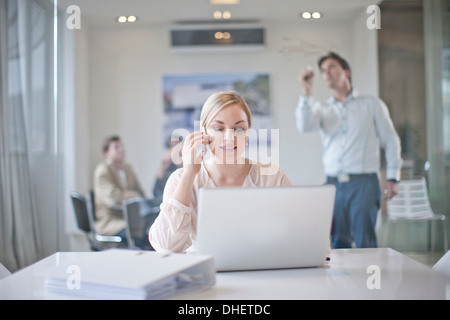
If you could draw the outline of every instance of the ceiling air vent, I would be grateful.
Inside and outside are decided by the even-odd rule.
[[[262,49],[264,46],[265,37],[264,28],[258,27],[223,25],[225,26],[212,26],[208,27],[204,26],[199,27],[185,26],[171,29],[171,48],[177,51],[186,51],[213,50],[231,50]]]

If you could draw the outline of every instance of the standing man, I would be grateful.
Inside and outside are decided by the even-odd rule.
[[[328,183],[336,186],[336,197],[331,234],[332,248],[350,248],[353,241],[358,248],[377,247],[375,229],[377,214],[380,207],[380,187],[377,173],[380,167],[380,145],[384,148],[386,157],[386,182],[383,189],[384,196],[389,199],[397,195],[402,163],[400,141],[391,121],[387,107],[380,99],[370,96],[358,95],[352,87],[350,67],[344,59],[333,51],[319,59],[318,64],[322,79],[327,87],[331,90],[332,97],[325,102],[315,101],[312,95],[314,72],[309,69],[304,69],[299,76],[303,91],[296,110],[296,121],[298,130],[304,133],[320,130],[323,146],[323,164]]]

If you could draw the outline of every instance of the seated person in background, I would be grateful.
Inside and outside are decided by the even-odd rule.
[[[123,200],[127,200],[136,197],[144,197],[144,194],[137,178],[132,168],[125,160],[125,150],[119,136],[112,136],[105,139],[103,146],[103,152],[105,160],[98,164],[94,173],[94,187],[96,215],[96,230],[103,235],[118,235],[126,240],[126,231],[125,233],[126,224],[121,207]],[[135,243],[139,246],[144,245],[141,243]],[[148,244],[146,234],[144,238]]]
[[[161,161],[161,163],[157,178],[156,179],[153,190],[154,200],[160,204],[162,201],[163,196],[164,188],[170,175],[178,168],[182,167],[182,163],[176,163],[173,161],[172,152],[178,150],[174,148],[183,141],[183,136],[171,136],[167,142],[167,153]]]
[[[171,174],[165,187],[163,201],[160,214],[150,229],[149,238],[152,247],[157,251],[164,251],[181,252],[195,250],[195,246],[197,226],[197,214],[198,194],[200,188],[213,188],[225,186],[259,187],[280,186],[289,186],[293,184],[283,171],[273,163],[267,171],[267,166],[242,157],[248,140],[248,131],[251,126],[252,116],[247,104],[236,92],[219,92],[209,97],[202,108],[200,123],[203,132],[195,132],[186,137],[182,151],[183,168],[178,169]],[[207,159],[203,159],[203,152],[197,152],[198,147],[203,149],[204,145],[209,145],[211,156]]]

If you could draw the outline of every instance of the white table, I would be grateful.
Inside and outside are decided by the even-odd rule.
[[[213,288],[200,291],[172,297],[172,299],[199,299],[244,300],[337,299],[450,299],[450,281],[439,273],[391,249],[381,248],[379,249],[348,249],[332,250],[331,260],[327,266],[316,268],[231,272],[225,272],[217,273],[216,284]],[[54,254],[0,281],[0,299],[73,299],[78,297],[69,295],[59,295],[47,292],[44,287],[45,272],[50,268],[59,264],[69,262],[76,264],[77,259],[96,252],[63,252]],[[374,281],[379,274],[379,282]],[[379,288],[375,288],[378,282]]]

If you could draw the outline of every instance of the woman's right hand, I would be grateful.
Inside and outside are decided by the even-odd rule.
[[[196,176],[200,170],[203,157],[203,147],[201,152],[196,151],[200,146],[210,144],[209,137],[201,132],[195,132],[186,137],[182,150],[183,172],[176,188],[172,196],[175,199],[186,206],[190,206],[192,191],[192,187]]]
[[[186,137],[182,150],[183,173],[193,178],[200,170],[203,159],[203,146],[201,151],[198,151],[198,148],[203,145],[206,145],[210,143],[210,137],[202,132],[195,132]]]

